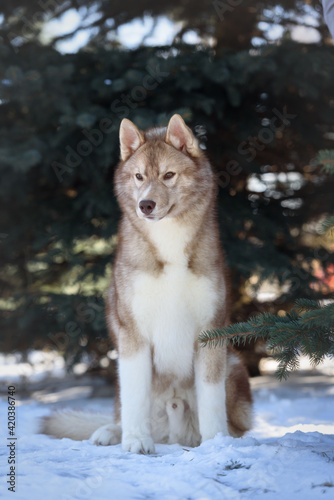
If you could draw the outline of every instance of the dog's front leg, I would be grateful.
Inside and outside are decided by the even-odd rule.
[[[205,347],[198,349],[195,361],[195,373],[197,400],[198,409],[199,427],[202,441],[213,438],[218,432],[222,432],[224,435],[228,435],[228,430],[226,408],[226,390],[225,386],[226,380],[226,348],[222,347],[212,348]]]
[[[135,453],[154,453],[154,443],[151,436],[150,421],[151,390],[152,366],[150,346],[145,344],[136,352],[128,356],[120,356],[119,361],[120,392],[121,406],[122,447],[125,451],[129,451]]]

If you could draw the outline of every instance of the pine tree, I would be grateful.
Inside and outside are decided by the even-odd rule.
[[[203,346],[210,345],[215,346],[224,342],[237,346],[253,340],[264,340],[269,351],[278,362],[276,374],[279,379],[287,378],[290,372],[298,368],[299,355],[306,355],[313,365],[317,365],[327,356],[334,357],[334,300],[320,302],[307,299],[298,299],[290,312],[283,316],[266,313],[251,318],[246,322],[233,324],[220,330],[205,332],[199,337]],[[317,162],[323,165],[323,171],[329,174],[334,174],[334,150],[323,150],[318,153]],[[333,234],[334,226],[334,214],[323,220],[321,229],[324,233],[328,232]]]

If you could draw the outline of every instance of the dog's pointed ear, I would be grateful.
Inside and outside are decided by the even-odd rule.
[[[199,146],[198,142],[191,130],[187,126],[181,116],[176,114],[171,117],[168,125],[166,135],[165,141],[172,146],[182,152],[188,152],[191,156],[195,157],[199,157],[201,152]]]
[[[129,120],[125,118],[121,121],[119,136],[120,140],[121,160],[126,161],[145,141],[144,136],[142,132],[136,127],[136,125]]]

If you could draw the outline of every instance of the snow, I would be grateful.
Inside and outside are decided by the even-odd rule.
[[[6,389],[8,385],[16,385],[16,493],[7,490],[6,478],[1,480],[0,498],[59,500],[79,499],[120,500],[161,499],[166,500],[257,499],[274,500],[279,499],[304,500],[334,497],[334,388],[333,363],[328,363],[325,371],[306,369],[280,384],[274,377],[270,368],[265,376],[252,379],[254,402],[254,428],[245,437],[238,439],[218,435],[195,449],[178,445],[156,445],[156,455],[147,456],[124,453],[120,446],[98,447],[87,441],[78,442],[67,439],[57,440],[37,433],[39,419],[55,408],[64,407],[81,408],[87,410],[111,412],[112,400],[103,396],[113,391],[102,379],[95,377],[64,376],[60,361],[46,363],[44,379],[40,358],[35,354],[36,372],[35,376],[28,370],[31,380],[25,375],[13,379],[12,363],[19,367],[17,359],[2,357],[0,376],[2,387],[0,404],[1,432],[1,443],[8,443]],[[9,471],[8,457],[10,448],[2,446],[0,468],[3,479]]]

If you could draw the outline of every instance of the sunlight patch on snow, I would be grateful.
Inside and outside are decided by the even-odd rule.
[[[281,437],[285,436],[287,432],[292,433],[299,431],[304,432],[302,433],[316,432],[327,435],[334,435],[334,423],[332,424],[326,423],[328,424],[302,424],[302,423],[290,426],[283,426],[271,424],[270,421],[273,416],[271,413],[262,413],[261,415],[257,415],[255,422],[255,426],[254,430],[250,432],[250,435],[254,436],[257,438],[268,438]]]
[[[54,403],[63,402],[71,400],[78,398],[84,398],[90,396],[92,392],[91,386],[81,386],[79,387],[70,388],[51,393],[44,393],[44,391],[36,391],[35,396],[36,400],[45,403]]]
[[[54,375],[52,376],[63,377],[65,374],[65,362],[63,357],[55,351],[48,352],[32,350],[28,352],[25,359],[21,353],[9,354],[4,354],[0,353],[0,381],[4,382],[6,381],[17,382],[24,378],[29,378],[30,382],[41,380],[47,376]]]
[[[334,424],[299,424],[293,426],[289,428],[289,431],[293,433],[293,432],[300,431],[304,433],[314,432],[318,432],[322,434],[334,435]],[[286,434],[286,430],[285,428],[285,432]]]
[[[299,370],[304,371],[316,371],[330,376],[334,376],[334,359],[329,357],[325,357],[322,363],[314,367],[307,356],[299,356]],[[270,358],[264,358],[260,360],[259,367],[261,374],[268,374],[273,373],[277,370],[278,366],[278,362],[273,358],[269,357]]]

